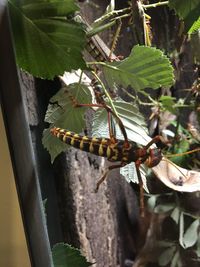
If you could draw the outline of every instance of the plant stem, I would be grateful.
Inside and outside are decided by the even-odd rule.
[[[159,102],[153,99],[148,93],[144,91],[140,91],[140,93],[147,97],[154,105],[159,106]]]
[[[131,13],[127,13],[129,14],[124,14],[120,16],[116,17],[115,17],[112,19],[110,20],[113,21],[124,18],[129,17],[133,14]]]
[[[118,15],[120,13],[127,12],[131,10],[131,8],[129,7],[127,8],[126,8],[118,10],[114,10],[106,14],[95,20],[93,24],[95,25],[96,24],[102,23],[103,21],[111,17],[111,16]]]
[[[80,74],[79,80],[78,83],[81,84],[83,73],[83,69]]]
[[[110,96],[103,83],[96,73],[93,71],[92,72],[92,73],[98,81],[102,87],[103,90],[108,99],[111,106],[113,110],[117,117],[119,117],[119,116],[116,109]]]
[[[160,6],[167,5],[169,4],[169,1],[162,1],[164,2],[159,2],[151,4],[146,5],[142,5],[142,6],[144,9],[153,8]]]
[[[135,101],[139,102],[138,103],[138,104],[148,106],[154,106],[154,103],[144,102],[139,99],[137,95],[137,97],[128,92],[127,90],[122,87],[123,88],[120,88],[122,91]]]
[[[101,25],[97,27],[95,27],[89,30],[88,31],[86,34],[87,37],[89,38],[109,28],[113,26],[113,24],[114,26],[116,22],[117,21],[114,20],[110,21],[110,22],[103,25]]]
[[[81,71],[78,83],[78,87],[76,95],[76,98],[79,93],[80,87],[81,89],[81,84],[82,78],[84,73],[82,69]]]
[[[180,153],[173,154],[169,154],[168,153],[167,158],[171,158],[175,157],[182,156],[194,153],[200,151],[200,148],[196,148],[198,149],[193,149],[193,150]]]
[[[118,22],[118,26],[113,38],[112,45],[110,50],[109,57],[110,58],[112,57],[112,53],[113,54],[115,49],[120,35],[122,24],[121,19],[120,19],[116,22]]]
[[[114,66],[112,66],[104,62],[99,62],[93,61],[95,62],[87,62],[88,65],[99,65],[106,66],[108,68],[115,70],[116,70],[118,69]]]

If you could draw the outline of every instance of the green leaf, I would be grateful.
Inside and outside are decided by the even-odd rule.
[[[115,0],[111,0],[109,5],[107,6],[105,14],[106,14],[115,10]]]
[[[47,198],[43,200],[42,203],[42,207],[43,213],[45,216],[45,221],[47,217],[46,209],[47,203]]]
[[[42,143],[44,147],[45,148],[46,148],[49,153],[51,157],[51,161],[53,164],[53,162],[57,156],[58,155],[62,152],[66,151],[68,145],[62,142],[57,138],[54,137],[50,132],[50,128],[53,128],[51,127],[49,128],[44,130],[43,134]]]
[[[83,69],[87,67],[82,57],[82,51],[85,45],[85,34],[83,26],[65,17],[74,13],[78,9],[73,0],[24,0],[20,1],[14,0],[9,0],[9,9],[15,45],[16,56],[19,67],[37,77],[52,79],[57,75],[62,75],[65,71],[69,71],[80,68]]]
[[[137,45],[133,48],[129,57],[121,61],[109,63],[103,65],[103,71],[105,75],[106,79],[108,83],[112,88],[115,83],[124,86],[122,87],[132,86],[132,88],[138,91],[148,87],[155,89],[159,88],[161,86],[171,86],[174,80],[173,69],[168,58],[165,56],[161,50],[155,48],[142,46]]]
[[[158,262],[160,266],[165,266],[170,263],[173,257],[176,250],[176,248],[177,247],[173,246],[169,248],[164,251],[159,257]]]
[[[50,103],[46,112],[45,121],[49,123],[53,123],[57,127],[69,129],[70,131],[81,132],[85,124],[84,116],[85,112],[88,107],[74,107],[73,100],[80,104],[86,104],[91,103],[92,99],[91,93],[87,86],[78,83],[70,84],[70,85],[59,90],[57,94],[50,99]]]
[[[157,198],[158,197],[154,195],[150,197],[149,197],[147,202],[148,208],[152,211],[153,211],[156,205]]]
[[[169,7],[175,10],[176,13],[178,14],[179,18],[184,20],[186,31],[188,31],[191,33],[192,30],[191,30],[200,18],[200,11],[199,13],[200,7],[200,1],[198,0],[169,0]]]
[[[175,245],[174,244],[172,241],[168,241],[164,240],[165,241],[161,240],[163,241],[157,241],[159,247],[163,248],[167,248]]]
[[[200,237],[198,233],[198,235],[197,245],[195,251],[195,252],[198,258],[200,258]]]
[[[50,128],[54,126],[67,129],[71,131],[78,132],[78,133],[82,131],[85,125],[84,115],[87,107],[74,107],[73,105],[72,98],[76,100],[79,104],[91,103],[92,97],[89,89],[85,85],[77,83],[73,83],[75,84],[71,84],[67,87],[60,89],[57,94],[50,99],[50,103],[45,117],[45,121],[53,125],[44,131],[43,136],[42,142],[44,147],[48,150],[51,156],[51,161],[53,162],[57,155],[66,150],[67,145],[57,138],[53,136],[50,132]]]
[[[189,30],[188,33],[191,34],[197,32],[200,28],[200,16],[198,19],[192,26]]]
[[[157,205],[154,210],[155,213],[164,213],[168,212],[174,208],[174,205],[172,204],[162,204],[164,205],[161,204],[159,205]]]
[[[185,233],[183,237],[183,241],[184,247],[185,248],[191,247],[197,242],[198,238],[199,220],[200,219],[196,219],[188,228]]]
[[[55,245],[52,250],[52,257],[53,259],[54,267],[85,267],[93,265],[91,264],[93,263],[89,263],[84,256],[82,256],[80,251],[67,244],[61,243],[59,243]]]
[[[174,114],[178,113],[177,112],[176,108],[174,107],[175,103],[175,98],[170,96],[161,96],[159,100],[159,101],[162,105],[162,109],[163,108],[168,111]]]
[[[142,145],[146,145],[151,139],[148,135],[144,119],[140,112],[139,111],[138,107],[136,106],[132,103],[128,103],[121,100],[116,100],[118,101],[113,101],[113,103],[118,114],[124,126],[129,140],[137,143]],[[93,121],[92,131],[93,135],[93,136],[102,137],[109,137],[108,121],[108,117],[107,112],[105,109],[98,109],[95,114]],[[116,137],[118,139],[124,140],[124,138],[121,132],[117,123],[115,121],[115,125]]]
[[[133,182],[133,183],[137,183],[138,184],[139,182],[137,173],[135,163],[133,162],[125,166],[120,168],[120,174],[125,178],[128,183]]]
[[[183,266],[181,260],[179,251],[177,249],[176,253],[175,253],[170,265],[170,267],[179,267]]]
[[[175,222],[177,224],[178,224],[180,216],[180,209],[176,207],[172,212],[170,216]]]
[[[139,184],[138,176],[137,174],[136,167],[134,162],[131,163],[125,166],[120,168],[120,173],[126,180],[129,184],[131,182]],[[144,191],[145,190],[148,194],[149,192],[146,181],[146,167],[142,164],[140,167],[140,174],[142,179]]]
[[[190,145],[187,139],[182,139],[179,143],[175,144],[174,149],[175,150],[173,150],[175,154],[180,154],[188,151],[190,146]],[[172,161],[176,164],[183,167],[187,166],[189,155],[185,154],[187,155],[177,156],[172,157]]]
[[[184,230],[184,216],[183,212],[180,213],[179,228],[179,241],[180,245],[184,248],[183,236]]]

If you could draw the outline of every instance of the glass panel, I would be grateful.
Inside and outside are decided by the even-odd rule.
[[[0,112],[0,266],[11,267],[29,267],[31,266],[28,253],[22,222],[17,195],[13,173],[7,142],[5,132],[2,116],[1,109]]]

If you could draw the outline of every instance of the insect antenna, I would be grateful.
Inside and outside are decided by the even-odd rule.
[[[144,192],[143,183],[139,167],[140,165],[139,163],[138,165],[136,161],[135,165],[138,179],[139,183],[139,188],[140,192],[139,194],[140,210],[140,215],[143,219],[145,216],[145,211],[144,196]]]
[[[200,151],[200,148],[198,148],[185,152],[174,154],[169,154],[165,156],[168,158],[169,158],[181,156],[190,154]]]

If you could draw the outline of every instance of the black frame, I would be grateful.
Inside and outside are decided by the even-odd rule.
[[[15,179],[24,228],[30,257],[31,265],[38,267],[48,267],[53,266],[49,241],[46,224],[46,220],[43,211],[43,206],[36,168],[28,121],[27,120],[23,102],[21,89],[19,83],[10,30],[9,18],[6,0],[1,0],[0,3],[0,65],[0,98],[3,115],[8,141]]]

